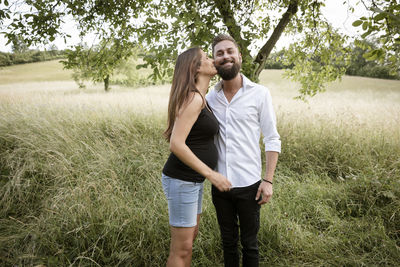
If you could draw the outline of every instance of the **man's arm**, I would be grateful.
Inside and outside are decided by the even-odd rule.
[[[277,163],[279,154],[281,150],[281,143],[279,134],[277,131],[276,122],[276,118],[275,113],[273,108],[271,96],[269,90],[265,87],[265,97],[262,99],[260,107],[260,122],[261,130],[264,136],[263,141],[265,145],[266,153],[266,173],[263,179],[267,180],[261,182],[256,195],[256,200],[258,200],[261,195],[262,199],[258,203],[261,205],[267,203],[271,198],[273,193],[272,184],[273,178]]]
[[[265,174],[264,179],[270,182],[266,182],[263,180],[261,182],[256,195],[256,200],[258,200],[261,195],[262,199],[257,203],[261,205],[262,205],[268,202],[272,196],[273,192],[273,185],[272,185],[274,173],[276,168],[279,153],[274,151],[266,151],[266,170]]]

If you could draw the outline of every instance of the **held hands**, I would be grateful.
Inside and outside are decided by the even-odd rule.
[[[219,191],[223,192],[228,191],[231,189],[232,185],[230,181],[224,176],[221,174],[217,172],[213,171],[207,178]]]
[[[261,181],[255,198],[256,200],[261,199],[260,200],[258,203],[258,204],[262,205],[268,202],[272,196],[273,192],[272,184],[262,181]],[[263,197],[260,199],[260,196]]]

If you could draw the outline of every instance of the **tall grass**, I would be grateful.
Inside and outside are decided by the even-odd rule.
[[[7,261],[28,265],[34,265],[40,263],[52,265],[87,264],[113,265],[118,264],[137,264],[141,266],[156,259],[167,241],[168,230],[163,201],[157,178],[160,174],[160,167],[157,163],[161,162],[165,153],[165,147],[161,139],[157,137],[160,126],[153,118],[138,118],[133,112],[127,112],[123,115],[102,109],[62,110],[49,108],[44,105],[35,108],[16,112],[1,122],[1,163],[3,176],[1,213],[3,233],[15,233],[11,236],[2,235],[2,252],[8,251]],[[20,234],[24,237],[15,242],[14,234]],[[4,222],[11,221],[16,223],[11,225]],[[144,250],[150,253],[134,253]],[[8,111],[12,106],[4,106]]]
[[[165,126],[168,85],[130,90],[116,87],[112,93],[103,93],[101,87],[92,87],[83,93],[74,87],[61,87],[57,90],[40,90],[36,84],[26,84],[26,90],[13,90],[13,83],[0,87],[0,198],[0,262],[6,266],[158,266],[164,265],[168,255],[169,239],[167,204],[161,188],[160,173],[169,152],[161,134]],[[374,266],[378,265],[395,266],[400,262],[400,166],[399,87],[383,81],[376,91],[348,86],[374,83],[379,84],[375,79],[364,80],[349,78],[328,87],[328,91],[305,103],[292,100],[297,85],[281,79],[280,72],[268,71],[262,74],[261,82],[269,86],[273,96],[283,147],[276,174],[273,201],[262,208],[260,236],[261,266]],[[194,244],[193,266],[223,266],[218,227],[210,197],[210,184],[206,182],[203,214],[198,238]]]

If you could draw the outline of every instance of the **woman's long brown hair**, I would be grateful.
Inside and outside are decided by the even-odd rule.
[[[189,97],[191,92],[196,92],[200,93],[196,87],[197,75],[198,69],[201,63],[201,57],[200,48],[196,47],[187,50],[179,55],[176,62],[170,94],[168,108],[168,114],[167,129],[162,133],[169,143],[176,116],[178,112],[185,102]]]

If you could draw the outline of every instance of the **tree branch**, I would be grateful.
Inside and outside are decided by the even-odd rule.
[[[276,43],[279,39],[282,33],[287,25],[290,21],[293,15],[297,12],[298,8],[298,0],[294,0],[290,2],[290,3],[287,10],[283,15],[281,19],[268,40],[262,48],[261,48],[254,61],[256,63],[258,63],[258,67],[255,71],[254,77],[258,77],[260,73],[264,68],[266,60],[271,52]]]
[[[248,49],[248,47],[250,43],[248,40],[244,40],[241,36],[241,28],[237,23],[234,17],[234,14],[231,8],[231,4],[229,0],[222,0],[220,1],[215,1],[215,5],[218,9],[222,16],[223,21],[227,28],[228,28],[228,32],[235,40],[238,44],[240,48],[241,52],[244,57],[250,56],[250,52]]]

